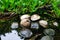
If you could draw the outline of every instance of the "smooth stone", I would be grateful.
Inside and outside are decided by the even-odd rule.
[[[58,26],[58,23],[57,22],[53,22],[54,27],[55,26]]]
[[[39,24],[37,22],[33,22],[32,24],[31,22],[31,28],[34,29],[39,29]]]
[[[20,36],[26,38],[27,38],[31,37],[33,33],[28,29],[24,29],[26,30],[21,30],[19,33]]]
[[[47,28],[48,22],[44,20],[40,20],[39,23],[43,28]]]
[[[12,29],[14,29],[18,28],[18,23],[17,22],[13,22],[11,26]]]
[[[37,14],[35,14],[31,16],[31,20],[34,21],[41,19],[39,18],[41,17]]]
[[[55,30],[51,29],[45,29],[44,32],[45,36],[46,35],[54,36],[55,34]]]
[[[20,18],[21,20],[25,19],[29,19],[30,17],[30,15],[26,14],[24,16],[23,14]]]
[[[30,20],[28,19],[23,19],[22,21],[21,19],[20,25],[23,27],[29,27],[30,25]]]
[[[45,36],[40,39],[42,40],[53,40],[53,37],[49,36]]]

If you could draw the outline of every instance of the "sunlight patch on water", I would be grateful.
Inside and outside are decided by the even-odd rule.
[[[12,30],[12,32],[10,33],[5,33],[5,37],[4,35],[1,35],[1,40],[25,40],[20,38],[22,37],[18,36],[18,32],[16,30]]]

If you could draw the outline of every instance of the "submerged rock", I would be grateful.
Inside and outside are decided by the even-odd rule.
[[[32,24],[31,22],[31,28],[34,29],[39,29],[39,24],[37,22],[33,22]]]
[[[21,21],[20,24],[22,27],[29,27],[30,25],[30,20],[29,19],[25,19]]]
[[[44,20],[40,20],[39,23],[43,28],[47,28],[48,22]]]
[[[23,14],[20,18],[21,20],[25,19],[29,19],[30,17],[30,15],[26,14],[24,16]]]
[[[35,14],[31,16],[31,20],[34,21],[41,19],[40,18],[40,16],[36,14]]]
[[[24,29],[26,30],[21,30],[19,33],[20,36],[26,38],[27,38],[31,37],[33,33],[28,29]]]
[[[45,35],[50,35],[51,36],[55,35],[55,30],[51,29],[45,29],[44,32]]]
[[[53,40],[53,37],[49,36],[45,36],[40,39],[42,40]]]
[[[13,22],[11,26],[12,29],[18,28],[18,23],[17,22]]]
[[[58,26],[58,23],[57,22],[53,22],[54,27],[55,26]]]

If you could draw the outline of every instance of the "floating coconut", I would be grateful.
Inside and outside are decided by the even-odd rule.
[[[36,14],[35,14],[31,16],[31,20],[34,21],[41,19],[40,18],[40,16]]]
[[[49,36],[45,36],[40,39],[42,40],[53,40],[53,37]]]
[[[50,35],[51,36],[55,35],[55,30],[51,29],[45,29],[44,32],[45,35]]]
[[[28,19],[23,19],[22,21],[21,19],[20,25],[23,27],[29,27],[30,25],[30,20]]]
[[[32,36],[33,33],[28,29],[24,29],[25,30],[21,30],[19,33],[20,36],[24,38],[28,38]]]
[[[18,23],[17,22],[13,22],[11,26],[12,29],[18,28]]]
[[[21,20],[25,19],[29,19],[30,17],[30,15],[26,14],[24,16],[23,14],[20,18]]]
[[[54,27],[55,26],[58,26],[58,23],[57,22],[53,22]]]
[[[31,28],[34,29],[39,29],[39,24],[36,22],[32,22],[31,24]]]
[[[47,28],[48,22],[44,20],[40,20],[39,23],[43,28]]]

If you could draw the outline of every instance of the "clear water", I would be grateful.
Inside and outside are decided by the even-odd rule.
[[[1,40],[25,40],[20,38],[22,37],[18,36],[18,32],[15,30],[11,30],[11,32],[9,33],[5,33],[5,36],[3,35],[0,36],[1,38]]]

